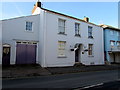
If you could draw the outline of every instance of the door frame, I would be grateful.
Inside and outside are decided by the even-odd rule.
[[[8,44],[3,44],[2,51],[2,64],[3,66],[10,65],[11,52],[11,46]],[[4,48],[9,48],[9,59],[8,62],[10,63],[4,64],[3,62],[4,52]]]
[[[81,57],[81,54],[82,44],[79,44],[77,49],[75,50],[75,63],[81,63],[81,59],[80,61]],[[76,62],[76,51],[77,50],[78,50],[77,55],[78,53],[78,60]]]

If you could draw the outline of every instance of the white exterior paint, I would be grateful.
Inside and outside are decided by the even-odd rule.
[[[33,15],[40,14],[40,8],[38,6],[32,14]]]
[[[46,30],[46,26],[45,15],[45,11],[44,10],[40,10],[40,14],[41,12],[40,17],[40,23],[39,30],[40,28],[39,35],[39,54],[38,59],[39,57],[39,63],[40,63],[42,67],[46,67],[45,60],[46,62],[46,54],[45,50],[46,46],[45,47],[46,43],[45,44],[46,40],[46,35],[45,37]]]
[[[11,46],[11,53],[10,62],[11,64],[15,64],[16,56],[16,41],[23,41],[27,40],[32,41],[38,41],[37,50],[37,63],[38,63],[43,67],[52,67],[69,66],[73,66],[75,63],[75,53],[74,51],[70,51],[70,46],[74,46],[76,43],[80,43],[81,45],[81,57],[79,61],[84,64],[86,65],[90,65],[94,62],[95,65],[102,64],[104,64],[104,60],[103,33],[103,28],[95,25],[80,21],[63,16],[46,11],[39,8],[33,13],[34,15],[32,16],[24,17],[13,19],[1,21],[3,22],[3,28],[2,26],[3,31],[2,33],[3,37],[2,42],[3,40],[3,44],[10,44]],[[62,58],[58,57],[58,41],[66,41],[66,58]],[[62,35],[58,34],[58,20],[59,18],[67,20],[66,21],[66,34],[68,35]],[[85,52],[83,55],[82,52],[84,51],[84,47],[88,48],[88,44],[93,44],[94,48],[94,55],[92,56],[88,56],[88,52]],[[25,22],[28,21],[33,22],[33,32],[26,32],[25,29]],[[75,22],[80,23],[80,31],[81,37],[76,37],[75,34],[75,28],[74,24],[77,23]],[[93,28],[93,38],[95,39],[88,39],[88,26],[92,26]],[[35,14],[39,14],[40,15],[35,15]]]
[[[31,16],[16,18],[7,20],[3,20],[2,23],[2,36],[3,34],[2,39],[3,46],[5,44],[10,44],[11,48],[10,64],[15,64],[16,58],[16,41],[39,41],[38,35],[39,31],[39,26],[38,28],[39,24],[39,22],[38,18],[39,20],[39,15],[34,15],[36,16]],[[33,23],[33,32],[30,32],[26,31],[26,21],[34,22]],[[37,56],[37,60],[38,62],[38,58]]]
[[[73,66],[75,63],[75,52],[71,51],[70,52],[70,48],[71,44],[72,46],[76,44],[76,43],[80,43],[84,46],[88,47],[88,44],[93,44],[94,46],[94,53],[93,57],[88,56],[88,55],[87,51],[86,53],[81,55],[81,59],[80,62],[86,65],[90,65],[93,61],[95,65],[102,64],[104,64],[104,58],[103,35],[103,28],[94,25],[79,21],[62,16],[47,12],[45,12],[44,17],[44,23],[46,23],[46,24],[43,31],[45,33],[43,34],[41,32],[40,37],[41,35],[41,34],[44,35],[44,45],[43,45],[45,49],[43,50],[45,55],[44,59],[42,59],[44,62],[44,66],[48,67],[65,66]],[[58,47],[58,41],[66,41],[67,46],[66,47],[66,58],[59,58],[57,53]],[[66,34],[68,35],[59,35],[58,32],[58,18],[65,19],[66,21]],[[75,30],[74,26],[75,22],[76,22],[80,23],[81,37],[75,37]],[[94,39],[88,39],[88,26],[92,26],[93,28],[93,35]]]

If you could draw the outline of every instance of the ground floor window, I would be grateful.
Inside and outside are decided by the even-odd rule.
[[[93,55],[93,44],[88,44],[88,55],[91,56]]]
[[[117,41],[117,46],[119,46],[120,48],[120,41]]]
[[[110,44],[112,46],[114,46],[115,45],[115,41],[112,41],[111,39]]]
[[[65,54],[66,42],[67,41],[58,41],[58,56],[62,57],[67,56]]]

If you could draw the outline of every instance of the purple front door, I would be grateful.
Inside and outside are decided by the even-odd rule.
[[[10,47],[3,47],[3,52],[2,63],[3,67],[5,65],[10,65]]]
[[[35,64],[36,62],[36,48],[37,46],[36,45],[28,44],[17,44],[16,53],[16,64]]]
[[[79,62],[79,50],[78,48],[75,52],[75,62]]]

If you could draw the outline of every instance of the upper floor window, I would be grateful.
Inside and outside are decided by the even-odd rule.
[[[88,38],[93,38],[92,33],[92,27],[90,26],[88,26]]]
[[[117,46],[120,46],[120,41],[117,41]]]
[[[110,29],[110,34],[113,35],[114,35],[115,31],[111,30]]]
[[[75,23],[75,36],[80,36],[80,24],[79,23]]]
[[[60,34],[65,34],[65,20],[61,19],[58,19],[58,29]]]
[[[89,56],[93,55],[93,44],[88,44],[88,54]]]
[[[120,30],[118,33],[117,31],[117,36],[120,36]]]
[[[26,25],[26,31],[32,31],[32,22],[28,22],[27,20]]]

